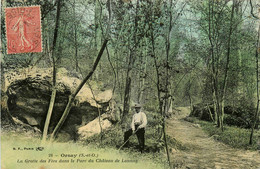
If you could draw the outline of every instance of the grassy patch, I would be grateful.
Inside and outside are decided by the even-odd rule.
[[[197,123],[201,125],[202,129],[208,133],[210,135],[208,136],[213,136],[214,138],[215,139],[222,142],[235,148],[238,148],[250,150],[257,150],[257,146],[258,146],[257,140],[260,136],[260,132],[255,132],[253,141],[254,140],[252,145],[249,145],[249,139],[251,131],[250,129],[245,129],[237,127],[231,126],[225,126],[224,128],[224,132],[221,131],[221,129],[216,127],[216,125],[210,122],[202,121],[195,118],[193,118],[190,117],[185,119],[185,120],[193,123]]]
[[[163,161],[154,161],[159,154],[147,153],[145,155],[138,152],[128,151],[119,151],[114,148],[98,148],[94,146],[83,146],[80,144],[72,143],[64,143],[42,144],[39,139],[18,135],[15,133],[2,133],[1,138],[1,158],[2,168],[9,169],[25,169],[29,168],[38,169],[70,169],[74,168],[81,169],[90,169],[94,168],[105,169],[123,169],[141,168],[154,169],[158,169],[163,168]],[[64,153],[65,154],[77,154],[77,157],[65,157]],[[98,159],[103,160],[113,160],[113,162],[98,162]],[[41,151],[37,151],[37,147],[42,147],[45,148]],[[122,162],[122,159],[133,161],[131,162]],[[83,157],[79,157],[79,154],[90,155]],[[114,162],[117,158],[120,162]],[[46,162],[39,162],[42,160],[46,160]],[[89,162],[89,160],[93,160],[93,162]]]
[[[174,138],[171,137],[167,135],[167,140],[170,148],[171,147],[172,147],[178,150],[187,151],[190,149],[188,147],[184,145],[179,141]]]

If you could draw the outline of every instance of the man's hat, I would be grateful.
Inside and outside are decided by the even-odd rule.
[[[141,105],[139,104],[135,104],[135,106],[133,107],[137,108],[141,108]]]

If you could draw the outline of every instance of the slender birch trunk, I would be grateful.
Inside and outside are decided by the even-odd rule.
[[[53,132],[51,135],[51,141],[53,141],[67,118],[68,115],[72,106],[73,101],[74,103],[75,98],[81,89],[93,74],[97,67],[103,53],[107,44],[108,40],[106,38],[102,46],[96,59],[92,69],[89,73],[83,80],[79,85],[75,91],[75,92],[70,95],[69,100],[61,118],[58,123]]]
[[[46,120],[45,122],[43,134],[42,141],[45,142],[47,138],[48,130],[50,122],[51,117],[53,110],[54,105],[56,96],[56,65],[54,53],[56,46],[57,39],[59,27],[60,13],[61,5],[61,1],[63,0],[58,0],[57,5],[56,23],[54,33],[53,45],[51,50],[49,50],[49,54],[52,59],[53,67],[53,77],[52,92],[49,107],[47,114]]]

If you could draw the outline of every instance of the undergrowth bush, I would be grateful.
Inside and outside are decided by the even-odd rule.
[[[120,125],[115,126],[109,130],[103,132],[102,137],[102,142],[101,140],[101,136],[98,134],[91,137],[84,141],[83,145],[93,145],[101,147],[106,147],[117,148],[117,149],[123,145],[124,141],[124,133],[122,130]],[[145,137],[145,152],[159,152],[162,148],[163,150],[163,145],[159,144],[160,140],[158,138],[157,132],[157,128],[153,127],[148,127],[146,128]],[[129,146],[133,151],[138,151],[138,142],[137,137],[136,135],[132,135],[129,140],[130,143]]]
[[[224,126],[224,131],[222,132],[220,128],[216,128],[218,127],[213,123],[199,120],[198,119],[189,117],[189,122],[198,123],[202,126],[203,130],[207,132],[209,135],[210,136],[214,136],[214,140],[215,139],[222,142],[235,148],[247,149],[250,150],[257,150],[258,143],[257,142],[260,136],[260,134],[259,132],[255,132],[253,140],[254,140],[252,145],[249,145],[249,139],[251,130],[250,129],[246,129],[233,126]]]
[[[225,106],[224,111],[225,111],[224,120],[224,124],[232,126],[235,126],[245,128],[250,128],[254,118],[255,109],[254,105],[250,104],[250,102],[240,100],[238,105],[231,106],[229,105]],[[215,118],[213,105],[205,105],[201,103],[202,104],[198,104],[194,105],[192,110],[190,114],[190,117],[195,117],[205,121],[211,121]]]

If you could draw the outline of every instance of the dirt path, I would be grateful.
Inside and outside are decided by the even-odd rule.
[[[167,134],[183,144],[184,146],[188,147],[188,151],[172,150],[171,153],[171,161],[174,167],[177,169],[183,168],[198,169],[210,168],[215,169],[247,169],[251,168],[256,169],[260,169],[260,152],[254,152],[242,150],[235,149],[216,141],[208,136],[198,125],[182,120],[186,116],[190,113],[188,108],[179,108],[181,111],[172,118],[167,121]]]

